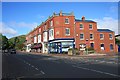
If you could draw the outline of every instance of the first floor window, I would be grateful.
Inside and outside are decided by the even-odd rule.
[[[93,39],[93,34],[90,34],[90,39]]]
[[[38,43],[42,42],[41,41],[41,35],[39,33],[38,38]]]
[[[83,40],[84,38],[84,34],[80,34],[80,40]]]
[[[93,29],[92,24],[89,24],[89,29],[92,30]]]
[[[65,29],[65,34],[68,35],[70,35],[70,29],[68,28]]]
[[[83,24],[80,24],[80,29],[83,29]]]
[[[67,18],[65,18],[65,24],[69,24],[69,19]]]
[[[110,50],[111,50],[115,49],[113,48],[113,44],[110,44]]]
[[[104,35],[102,34],[100,34],[100,39],[104,39]]]
[[[34,43],[37,43],[37,37],[35,35],[34,39]]]
[[[53,26],[53,21],[50,21],[50,26]]]
[[[112,39],[113,38],[111,33],[110,35],[109,33],[109,39]]]

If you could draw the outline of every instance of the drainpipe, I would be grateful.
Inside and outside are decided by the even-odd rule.
[[[75,47],[73,48],[76,48],[76,44],[75,46],[76,42],[76,24],[74,20],[74,45]],[[75,21],[75,18],[74,19]]]

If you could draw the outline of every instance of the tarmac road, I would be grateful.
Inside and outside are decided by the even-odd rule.
[[[95,61],[99,59],[82,59],[82,58],[79,60],[67,59],[56,57],[47,56],[43,55],[28,54],[20,53],[22,52],[17,52],[17,54],[10,54],[8,53],[2,54],[2,78],[13,78],[17,79],[26,78],[116,78],[120,77],[118,73],[118,64],[101,63],[100,62],[101,58],[99,61]]]

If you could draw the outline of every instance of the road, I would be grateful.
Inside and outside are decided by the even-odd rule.
[[[30,54],[24,54],[19,52],[16,54],[12,54],[6,53],[2,54],[2,78],[18,78],[16,79],[25,78],[116,78],[120,77],[118,74],[118,64],[113,64],[98,62],[94,62],[97,61],[98,61],[98,59],[93,61],[92,59],[90,62],[90,59],[82,59],[81,57],[81,60],[63,59],[65,58],[54,57],[42,55]],[[100,58],[99,61],[101,60]]]

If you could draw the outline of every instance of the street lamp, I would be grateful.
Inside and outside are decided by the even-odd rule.
[[[86,46],[87,50],[86,52],[88,55],[88,39],[86,39]]]

